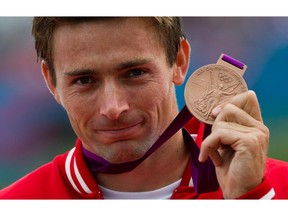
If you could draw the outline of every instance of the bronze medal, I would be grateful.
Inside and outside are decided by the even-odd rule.
[[[184,92],[184,97],[186,105],[190,112],[200,121],[209,124],[213,124],[214,118],[211,113],[214,108],[221,103],[230,98],[240,93],[242,93],[248,90],[247,86],[245,81],[241,75],[230,68],[222,65],[216,64],[211,64],[202,67],[193,72],[189,79],[187,81]]]

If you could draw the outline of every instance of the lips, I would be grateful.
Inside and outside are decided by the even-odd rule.
[[[142,124],[142,122],[140,122],[138,123],[129,125],[113,127],[97,129],[96,131],[98,138],[99,138],[105,142],[115,142],[120,141],[133,139],[139,135]]]

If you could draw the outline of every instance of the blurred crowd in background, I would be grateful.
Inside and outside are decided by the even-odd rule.
[[[43,164],[53,159],[55,155],[66,151],[73,147],[76,137],[70,125],[64,109],[56,103],[46,86],[41,74],[39,62],[38,63],[34,49],[34,41],[31,35],[31,17],[0,17],[0,188],[4,187]],[[260,103],[265,124],[269,127],[271,135],[269,151],[269,156],[288,161],[288,135],[286,131],[288,124],[288,17],[184,17],[185,34],[190,42],[192,51],[189,75],[198,68],[207,64],[216,63],[221,53],[227,54],[239,60],[248,65],[248,69],[244,75],[248,87],[256,92]],[[184,85],[176,89],[180,109],[184,106],[183,92]]]

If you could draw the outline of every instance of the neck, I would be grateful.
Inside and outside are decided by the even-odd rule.
[[[186,146],[185,147],[183,136],[181,130],[180,130],[158,149],[137,167],[131,171],[126,173],[118,174],[107,174],[99,173],[95,176],[98,183],[103,186],[110,189],[118,191],[136,192],[154,190],[162,187],[172,183],[180,179],[186,167],[190,154]]]

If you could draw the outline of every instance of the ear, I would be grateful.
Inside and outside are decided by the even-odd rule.
[[[188,70],[190,59],[190,46],[189,42],[185,39],[182,39],[180,45],[176,58],[175,65],[176,69],[175,67],[173,78],[173,83],[176,85],[182,85],[184,81]]]
[[[50,91],[54,97],[56,101],[60,104],[61,104],[61,101],[55,85],[53,81],[53,77],[52,79],[51,74],[45,62],[45,61],[42,60],[41,63],[41,68],[42,74],[45,80],[47,86]]]

